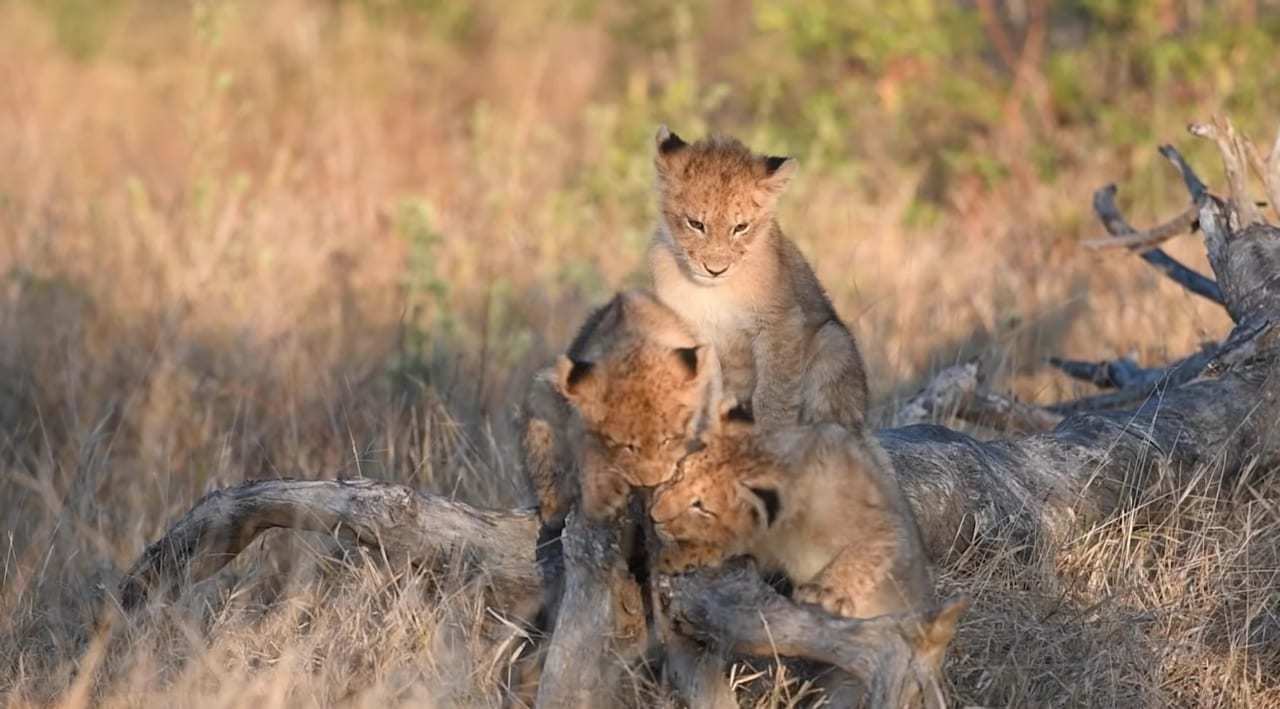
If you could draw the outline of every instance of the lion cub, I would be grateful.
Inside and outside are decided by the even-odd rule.
[[[630,486],[654,486],[670,478],[676,463],[686,452],[686,442],[697,435],[705,421],[706,406],[719,394],[718,365],[712,349],[699,340],[692,328],[650,292],[622,292],[588,318],[565,355],[536,377],[521,412],[521,451],[524,468],[538,498],[540,515],[545,523],[555,524],[561,521],[580,491],[582,510],[590,519],[605,519],[625,504]]]
[[[815,604],[836,615],[865,618],[905,610],[925,610],[932,604],[933,590],[920,535],[910,509],[892,475],[892,466],[880,447],[866,436],[833,424],[793,426],[764,433],[729,410],[701,438],[706,446],[680,460],[674,479],[655,490],[650,513],[664,548],[656,561],[660,571],[671,573],[691,567],[713,565],[730,556],[751,554],[766,568],[784,572],[795,585],[794,600]]]
[[[755,154],[735,138],[715,136],[689,144],[663,126],[657,133],[656,164],[660,219],[648,256],[656,296],[700,329],[719,353],[726,391],[739,402],[750,403],[756,420],[770,428],[786,424],[836,422],[858,431],[863,427],[869,394],[863,361],[853,337],[836,313],[814,272],[794,243],[784,235],[774,216],[776,204],[796,167],[793,159]]]

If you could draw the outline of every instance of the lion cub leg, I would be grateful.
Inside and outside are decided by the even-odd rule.
[[[767,328],[757,336],[753,344],[753,357],[756,369],[755,386],[751,401],[751,407],[754,419],[766,431],[797,424],[802,412],[804,390],[800,385],[809,362],[806,351],[806,338],[802,326],[802,316],[797,310],[783,318],[773,328]]]
[[[829,613],[842,617],[863,618],[882,614],[881,590],[886,583],[893,583],[889,577],[898,551],[894,529],[864,530],[867,537],[876,541],[846,546],[811,580],[798,586],[793,595],[795,601],[819,606]]]
[[[855,431],[864,428],[869,397],[868,386],[864,363],[853,337],[843,324],[831,320],[821,327],[814,336],[810,364],[803,374],[799,389],[802,393],[802,403],[799,416],[802,423],[835,422]]]
[[[630,481],[617,466],[611,465],[595,444],[587,443],[584,447],[581,481],[582,501],[582,511],[587,518],[594,521],[610,519],[623,509],[627,504],[632,486]]]
[[[576,479],[576,464],[566,433],[571,414],[568,404],[554,388],[552,370],[546,370],[536,377],[521,409],[518,425],[520,430],[520,462],[537,501],[540,518],[545,523],[554,523],[565,515],[574,496],[573,486]]]

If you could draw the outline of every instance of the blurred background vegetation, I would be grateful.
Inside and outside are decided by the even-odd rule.
[[[1125,213],[1140,227],[1164,220],[1186,206],[1179,182],[1154,148],[1175,141],[1211,184],[1223,182],[1212,146],[1186,137],[1185,124],[1223,111],[1260,144],[1270,144],[1280,123],[1280,0],[962,0],[845,1],[351,0],[0,0],[0,463],[0,531],[17,575],[4,592],[9,617],[28,617],[32,635],[10,634],[10,653],[84,599],[65,588],[103,569],[120,568],[203,490],[251,476],[369,474],[495,504],[522,500],[507,420],[530,375],[565,344],[588,308],[621,287],[644,284],[643,252],[653,226],[651,139],[660,122],[691,138],[712,130],[733,133],[761,151],[798,156],[803,170],[782,205],[783,228],[801,245],[863,343],[881,416],[939,366],[980,354],[1019,396],[1042,402],[1080,391],[1042,367],[1049,354],[1102,358],[1132,353],[1149,365],[1186,353],[1225,331],[1227,318],[1126,254],[1086,252],[1076,242],[1102,233],[1089,211],[1092,190],[1116,181]],[[1129,674],[1074,686],[1084,703],[1124,703]],[[1034,698],[1023,685],[973,682],[975,702]],[[1210,681],[1195,672],[1183,677],[1191,698],[1242,682],[1239,668]],[[1206,271],[1202,246],[1187,236],[1168,246],[1173,255]]]

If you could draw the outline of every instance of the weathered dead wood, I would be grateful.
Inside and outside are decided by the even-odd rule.
[[[1225,353],[1225,345],[1213,344],[1164,368],[1141,369],[1132,373],[1132,382],[1114,392],[1090,396],[1050,405],[1047,409],[1063,415],[1080,412],[1113,410],[1134,405],[1147,400],[1172,387],[1180,386],[1193,380],[1216,358]],[[1091,365],[1101,370],[1111,370],[1114,362],[1102,362]],[[1079,371],[1083,371],[1090,363],[1074,363],[1084,365]],[[1069,366],[1066,361],[1062,361],[1064,366]]]
[[[663,679],[688,706],[709,709],[737,709],[738,703],[727,676],[728,662],[717,642],[704,647],[682,633],[673,632],[663,638],[663,646],[666,653]]]
[[[728,677],[727,647],[714,638],[704,645],[689,635],[677,629],[677,619],[673,618],[670,595],[670,580],[663,577],[649,580],[654,639],[661,646],[665,656],[662,661],[662,679],[689,707],[705,707],[709,709],[736,709],[738,704]],[[651,568],[661,551],[660,545],[646,545]],[[645,518],[644,531],[648,538],[656,539],[651,520]]]
[[[973,423],[990,427],[998,430],[1016,433],[1027,433],[1047,431],[1057,426],[1063,420],[1063,415],[1053,410],[1023,402],[1011,397],[984,390],[977,390],[961,407],[960,414],[963,419]]]
[[[970,362],[947,367],[933,377],[919,393],[912,397],[900,408],[895,420],[896,425],[903,426],[937,420],[952,416],[969,422],[998,430],[1026,433],[1050,430],[1062,421],[1063,416],[1047,409],[994,393],[983,388],[978,363]]]
[[[979,364],[975,360],[946,367],[931,378],[920,391],[898,407],[894,420],[894,426],[906,426],[944,419],[955,414],[964,400],[979,386]]]
[[[840,618],[807,610],[784,598],[762,582],[753,565],[739,558],[719,568],[664,579],[671,612],[684,633],[735,653],[764,657],[803,657],[828,663],[863,681],[867,691],[867,707],[904,707],[904,698],[913,692],[926,694],[939,691],[933,686],[919,686],[932,680],[930,669],[917,666],[921,637],[939,611],[923,616],[912,614],[894,615],[865,620]],[[962,599],[953,599],[941,608],[968,603]]]
[[[1250,459],[1260,458],[1265,465],[1277,464],[1274,442],[1280,411],[1277,407],[1277,354],[1274,329],[1280,318],[1280,231],[1263,223],[1232,231],[1229,206],[1208,194],[1203,184],[1173,147],[1165,146],[1161,151],[1177,165],[1199,210],[1199,219],[1226,307],[1238,324],[1222,344],[1181,361],[1153,384],[1048,408],[1069,415],[1053,431],[1020,439],[979,442],[939,427],[892,430],[880,434],[919,516],[928,548],[936,552],[956,540],[1005,530],[1030,537],[1057,537],[1080,524],[1097,521],[1124,509],[1162,475],[1180,482],[1194,470],[1218,459],[1223,475],[1231,475]],[[1137,409],[1105,411],[1122,400]],[[1215,378],[1196,378],[1208,368]],[[938,458],[949,461],[949,470],[937,465]]]
[[[1217,146],[1222,159],[1230,190],[1231,206],[1239,216],[1239,228],[1244,228],[1265,223],[1256,204],[1250,196],[1248,185],[1246,150],[1240,136],[1230,120],[1216,115],[1209,123],[1194,123],[1189,126],[1189,133],[1212,140]]]
[[[1139,230],[1131,228],[1120,233],[1110,232],[1110,237],[1085,240],[1080,245],[1090,249],[1111,249],[1122,248],[1141,251],[1149,250],[1172,238],[1195,231],[1198,227],[1198,209],[1193,205],[1169,221],[1145,230]],[[1113,185],[1103,189],[1113,189]]]
[[[126,611],[143,603],[154,590],[205,579],[229,563],[260,534],[274,527],[338,535],[411,563],[451,566],[462,560],[505,592],[498,601],[521,602],[541,596],[544,579],[532,551],[539,519],[532,511],[488,511],[417,492],[403,485],[366,480],[344,481],[269,480],[251,481],[206,495],[133,565],[119,590]],[[732,651],[769,657],[784,655],[828,662],[849,671],[880,692],[898,691],[877,672],[910,666],[909,642],[928,619],[904,616],[880,621],[843,621],[779,597],[755,572],[733,564],[721,589],[721,572],[713,570],[672,579],[662,588],[668,610],[683,629],[698,624],[692,635]],[[628,573],[615,527],[588,524],[573,514],[563,536],[564,587],[538,693],[538,706],[612,706],[620,667],[637,656],[645,644],[646,632],[640,589]],[[697,667],[685,686],[726,702],[725,686]],[[773,632],[777,645],[761,640]],[[809,631],[816,631],[811,645],[804,640]],[[706,661],[687,653],[685,660]]]
[[[258,536],[269,529],[282,528],[331,534],[368,546],[377,547],[391,559],[425,563],[465,563],[467,570],[489,579],[503,601],[534,597],[543,580],[535,561],[534,544],[538,528],[537,516],[529,512],[483,509],[438,497],[421,495],[404,486],[371,480],[281,480],[252,481],[209,493],[140,556],[124,578],[119,591],[121,605],[128,611],[144,603],[154,589],[175,589],[183,580],[204,580],[230,562]]]
[[[1165,368],[1144,368],[1127,356],[1107,361],[1093,362],[1050,357],[1047,362],[1072,378],[1088,382],[1100,388],[1121,389],[1149,384],[1159,380],[1163,375]]]
[[[1248,149],[1250,161],[1257,173],[1264,182],[1264,188],[1273,211],[1280,217],[1280,129],[1277,129],[1277,134],[1268,157],[1264,159],[1260,154],[1254,144],[1246,139],[1245,143]]]
[[[1112,403],[1095,398],[1067,412],[1048,407],[1050,413],[1067,414],[1050,430],[985,442],[938,425],[910,425],[878,432],[922,529],[927,551],[937,560],[977,540],[1011,537],[1031,544],[1065,539],[1081,527],[1129,510],[1159,481],[1182,483],[1207,475],[1228,478],[1255,461],[1265,468],[1280,465],[1280,327],[1280,231],[1268,225],[1236,219],[1231,205],[1211,196],[1176,150],[1161,149],[1179,168],[1194,202],[1223,303],[1237,324],[1221,345],[1178,363],[1153,383],[1104,396],[1142,394],[1124,410],[1103,410]],[[548,581],[535,562],[536,517],[530,512],[483,510],[419,494],[402,486],[366,481],[266,481],[246,484],[208,495],[135,563],[119,593],[126,609],[142,603],[152,589],[167,588],[214,573],[265,529],[283,527],[337,534],[417,563],[458,563],[488,581],[499,597],[527,598]],[[779,598],[755,573],[731,566],[722,573],[704,572],[670,580],[669,608],[687,634],[742,653],[801,656],[830,663],[866,680],[872,696],[891,703],[905,690],[903,664],[912,644],[911,627],[926,627],[928,618],[839,620]],[[582,674],[583,651],[593,672],[598,658],[628,654],[642,633],[626,634],[638,594],[593,595],[592,588],[628,586],[611,533],[573,525],[563,538],[565,589],[549,655],[545,704],[594,702],[608,693],[608,672],[564,680],[564,674]],[[928,406],[961,408],[977,389],[958,376],[960,396],[939,389]]]
[[[564,577],[553,631],[539,685],[536,707],[597,707],[617,705],[618,676],[621,667],[641,654],[645,646],[646,623],[641,590],[629,571],[621,549],[618,528],[612,525],[592,524],[576,513],[571,515],[561,537],[564,567]]]
[[[1220,290],[1214,281],[1177,261],[1159,247],[1137,248],[1141,258],[1187,290],[1221,305],[1223,300]],[[1112,184],[1096,191],[1093,198],[1093,205],[1095,212],[1108,232],[1116,240],[1124,239],[1138,233],[1124,218],[1115,202],[1116,186]],[[1198,209],[1194,205],[1172,223],[1179,223],[1187,213],[1194,213],[1195,219],[1188,222],[1188,226],[1198,223]]]
[[[1229,228],[1226,215],[1215,198],[1211,198],[1212,202],[1202,206],[1202,225],[1207,218],[1212,222],[1203,226],[1207,243],[1224,243],[1222,253],[1215,258],[1221,261],[1224,272],[1218,280],[1227,298],[1227,309],[1242,325],[1245,318],[1254,313],[1254,320],[1266,319],[1256,314],[1270,306],[1280,273],[1269,260],[1280,254],[1280,240],[1276,237],[1277,229],[1268,225],[1253,225],[1237,232]]]

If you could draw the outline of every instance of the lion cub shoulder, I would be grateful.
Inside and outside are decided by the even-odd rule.
[[[862,618],[906,610],[922,610],[932,604],[933,588],[918,529],[893,475],[889,459],[870,437],[833,424],[799,426],[759,433],[751,423],[726,413],[702,437],[706,446],[682,459],[672,480],[656,489],[651,508],[655,529],[664,546],[657,563],[665,573],[712,564],[731,556],[748,553],[768,568],[785,573],[796,586],[795,600],[817,604],[833,614]]]
[[[656,163],[660,218],[648,256],[656,295],[703,332],[720,356],[726,390],[738,401],[751,404],[755,418],[768,427],[801,423],[836,422],[855,429],[862,429],[869,397],[864,364],[852,334],[838,316],[814,272],[795,244],[784,235],[775,218],[775,207],[795,168],[794,159],[756,154],[734,138],[716,135],[690,144],[663,128],[658,132]]]
[[[719,391],[718,365],[711,350],[682,319],[647,291],[623,292],[589,317],[566,354],[536,377],[523,405],[519,421],[522,464],[535,492],[544,523],[560,520],[580,493],[583,512],[593,519],[608,517],[625,503],[630,486],[654,486],[670,477],[688,439],[696,434],[706,405]]]

